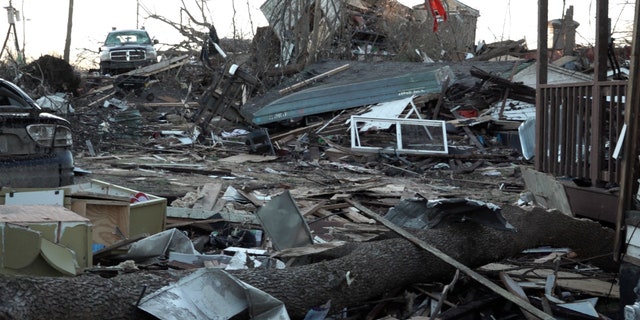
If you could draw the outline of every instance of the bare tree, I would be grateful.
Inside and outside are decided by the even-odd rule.
[[[178,22],[158,14],[154,13],[143,7],[143,9],[147,15],[146,19],[154,19],[166,24],[175,30],[184,37],[183,41],[172,45],[174,49],[178,50],[195,51],[199,50],[200,46],[206,41],[209,28],[212,25],[208,16],[209,9],[205,1],[199,0],[194,0],[192,6],[188,6],[184,0],[181,0],[180,14],[181,18]],[[193,7],[193,4],[197,8],[194,15],[188,8]],[[182,18],[186,15],[186,19]]]

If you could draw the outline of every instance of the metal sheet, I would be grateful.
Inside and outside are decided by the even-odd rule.
[[[143,298],[138,307],[162,320],[173,320],[228,319],[240,313],[249,308],[250,319],[262,320],[275,319],[288,320],[289,317],[282,302],[259,290],[241,281],[221,269],[199,269],[176,283],[161,289]]]
[[[598,313],[594,306],[592,301],[583,300],[569,303],[558,304],[558,306],[564,308],[581,313],[588,316],[592,317],[596,319],[600,318]]]
[[[179,230],[174,228],[153,235],[133,243],[131,247],[123,257],[125,259],[131,259],[137,262],[163,257],[168,257],[170,252],[175,252],[189,254],[199,254],[195,249],[191,240],[183,233]]]
[[[415,109],[413,102],[414,96],[403,99],[385,102],[371,106],[368,112],[361,114],[362,117],[383,118],[399,118],[405,109],[411,104],[414,111]],[[377,130],[389,129],[393,123],[387,122],[374,122],[372,121],[367,123],[359,129],[360,132],[364,132],[374,128]]]
[[[60,189],[54,189],[52,190],[33,191],[15,192],[10,192],[5,195],[5,205],[57,205],[64,206],[64,190]]]
[[[300,213],[291,196],[288,190],[281,194],[272,198],[272,200],[267,203],[258,210],[257,215],[261,223],[263,228],[271,239],[276,250],[280,250],[290,248],[311,245],[313,241],[308,225]]]
[[[471,221],[500,230],[504,230],[515,231],[514,227],[503,217],[498,206],[488,203],[471,199],[458,198],[429,200],[422,198],[413,198],[403,200],[395,206],[389,209],[384,218],[399,226],[416,229],[427,229],[434,228],[441,224],[446,224],[456,222]]]
[[[535,141],[536,133],[535,129],[536,125],[536,121],[535,117],[528,119],[519,126],[518,130],[521,146],[523,156],[527,161],[533,158],[535,154]]]
[[[2,241],[4,244],[0,256],[3,267],[14,269],[21,269],[26,267],[33,263],[39,255],[42,238],[40,232],[34,231],[24,227],[5,223],[0,225],[0,235],[2,235]]]
[[[76,256],[74,251],[45,239],[42,239],[41,246],[41,255],[51,266],[63,274],[73,276],[77,275],[79,269],[80,269],[75,256]]]
[[[420,95],[432,92],[441,92],[441,83],[449,77],[453,81],[455,77],[449,66],[445,66],[425,71],[409,73],[388,77],[377,78],[372,80],[350,81],[346,82],[314,87],[285,96],[270,103],[253,113],[253,123],[259,125],[329,112],[396,100],[415,95]]]

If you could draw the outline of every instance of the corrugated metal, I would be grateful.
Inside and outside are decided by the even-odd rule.
[[[270,103],[253,113],[253,123],[259,125],[288,120],[318,114],[396,100],[411,96],[441,91],[442,83],[448,76],[454,82],[454,74],[448,66],[434,67],[435,68],[418,72],[377,79],[320,86],[304,90],[285,96]]]

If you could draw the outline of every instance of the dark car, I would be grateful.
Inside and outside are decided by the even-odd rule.
[[[72,134],[69,121],[59,116],[44,112],[24,91],[14,84],[0,78],[0,187],[29,188],[48,188],[73,184],[74,163],[72,153]]]
[[[119,74],[125,72],[144,66],[156,63],[158,58],[156,49],[153,46],[159,42],[151,39],[147,31],[140,29],[133,29],[131,30],[113,30],[108,34],[104,43],[99,49],[100,55],[100,70],[101,74]]]

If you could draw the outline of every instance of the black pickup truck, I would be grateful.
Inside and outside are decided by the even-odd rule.
[[[109,74],[114,75],[130,71],[140,67],[156,63],[158,58],[157,52],[154,46],[159,41],[155,39],[152,40],[146,30],[140,29],[130,29],[128,30],[113,30],[109,32],[104,43],[99,49],[100,57],[100,72],[104,75]]]

